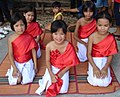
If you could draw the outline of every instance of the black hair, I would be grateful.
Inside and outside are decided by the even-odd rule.
[[[12,30],[15,31],[14,29],[14,25],[19,21],[22,20],[25,25],[25,30],[27,27],[27,23],[25,17],[24,18],[23,14],[21,14],[17,12],[15,13],[11,16],[11,24],[10,25]]]
[[[51,33],[53,33],[58,32],[56,31],[60,28],[62,28],[64,34],[68,33],[67,32],[67,27],[66,23],[62,20],[56,20],[52,22],[51,27]]]
[[[85,12],[89,9],[91,9],[89,10],[93,12],[92,18],[93,17],[95,16],[96,8],[95,4],[91,1],[85,1],[82,6],[82,13],[84,17],[84,12]]]
[[[59,7],[60,8],[61,7],[61,3],[57,1],[56,1],[52,3],[52,7]]]
[[[111,24],[112,20],[111,15],[107,12],[109,11],[103,11],[99,13],[98,13],[96,17],[96,21],[98,21],[98,19],[103,18],[108,19]]]
[[[35,22],[37,17],[36,15],[36,11],[35,7],[34,7],[31,5],[27,5],[27,6],[23,8],[23,13],[32,12],[34,13],[34,17],[33,21]]]

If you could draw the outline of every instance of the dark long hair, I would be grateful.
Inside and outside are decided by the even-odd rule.
[[[32,12],[34,13],[34,17],[33,21],[35,22],[37,17],[36,15],[36,11],[35,7],[34,7],[31,5],[27,5],[27,6],[23,8],[23,13]]]
[[[92,17],[96,16],[95,15],[96,10],[94,9],[96,8],[94,3],[91,1],[85,1],[82,6],[82,13],[84,17],[84,12],[86,12],[89,8],[91,12],[92,11],[93,12],[93,16]]]

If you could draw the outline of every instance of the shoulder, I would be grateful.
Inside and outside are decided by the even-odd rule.
[[[67,44],[67,48],[68,47],[72,49],[74,49],[74,47],[72,43],[68,42]]]
[[[92,39],[97,36],[96,32],[92,33],[89,37],[89,39]]]
[[[113,34],[109,33],[109,35],[108,36],[112,39],[110,40],[115,40],[115,36],[114,38]]]
[[[81,18],[78,20],[77,19],[77,24],[81,24],[82,23],[84,18],[83,17]]]
[[[11,42],[15,39],[15,35],[13,34],[8,37],[8,42]]]
[[[38,26],[39,26],[39,23],[37,22],[32,22],[33,25]]]
[[[54,45],[53,41],[51,41],[46,45],[46,49],[50,48],[49,49],[53,46],[53,43]]]
[[[23,34],[26,39],[34,39],[32,35],[27,33],[25,33]]]

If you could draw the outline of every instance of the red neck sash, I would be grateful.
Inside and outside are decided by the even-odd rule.
[[[35,48],[36,46],[37,48],[37,45],[33,37],[30,35],[26,33],[24,33],[22,34],[12,42],[13,52],[14,57],[15,61],[19,62],[20,63],[26,62],[30,60],[32,57],[31,49]]]
[[[68,43],[68,44],[64,53],[63,54],[59,54],[61,53],[56,49],[55,51],[51,51],[50,56],[50,61],[52,65],[61,69],[62,68],[68,66],[74,66],[78,64],[79,64],[79,60],[78,59],[75,51],[74,48],[71,43]]]
[[[115,0],[115,2],[120,3],[120,0]]]
[[[85,39],[83,38],[88,38],[90,34],[91,35],[94,31],[95,33],[96,27],[96,20],[94,19],[93,21],[86,25],[82,26],[79,27],[79,32],[78,30],[79,38]]]
[[[31,22],[27,27],[26,32],[33,36],[35,38],[37,36],[42,34],[42,30],[37,22]]]
[[[92,56],[95,57],[106,57],[110,55],[116,54],[118,51],[116,42],[113,36],[114,35],[109,34],[108,36],[98,43],[97,44],[93,44],[92,52]]]

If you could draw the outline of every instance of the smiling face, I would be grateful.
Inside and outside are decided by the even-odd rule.
[[[26,13],[24,13],[25,19],[26,17],[27,24],[31,23],[33,21],[34,17],[34,12],[30,11]]]
[[[25,30],[25,25],[22,20],[20,20],[13,25],[14,29],[17,34],[23,34]]]
[[[100,18],[99,20],[98,18],[97,25],[97,29],[100,35],[101,34],[107,34],[110,26],[110,23],[108,19],[104,18]]]
[[[64,42],[65,38],[65,34],[63,32],[62,28],[60,28],[57,30],[58,31],[52,34],[53,38],[54,41],[56,42],[54,43],[61,44]]]

